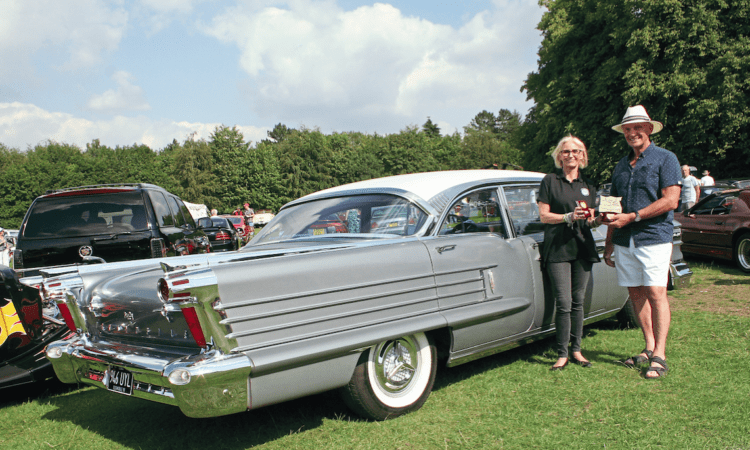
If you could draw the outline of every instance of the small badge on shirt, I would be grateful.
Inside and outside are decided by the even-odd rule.
[[[585,188],[581,188],[581,194],[586,197],[587,197],[591,194],[590,193],[589,189],[584,187]]]

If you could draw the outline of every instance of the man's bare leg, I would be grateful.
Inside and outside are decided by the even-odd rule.
[[[645,349],[653,351],[655,344],[654,328],[652,324],[652,317],[653,313],[650,301],[648,295],[648,287],[642,286],[628,288],[629,294],[643,334],[645,343]],[[641,356],[648,358],[647,354],[641,352]]]
[[[671,313],[668,300],[666,287],[658,286],[648,286],[643,288],[645,289],[651,311],[651,321],[653,328],[653,336],[655,344],[653,356],[666,360],[666,343],[671,320]],[[649,370],[646,374],[646,378],[656,378],[660,375],[657,372]],[[652,361],[651,367],[661,367],[662,365]]]

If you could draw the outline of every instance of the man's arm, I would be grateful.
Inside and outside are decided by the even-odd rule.
[[[673,185],[662,189],[662,197],[639,211],[641,219],[646,219],[658,216],[678,207],[681,190],[680,185]],[[622,228],[634,222],[636,217],[635,212],[629,213],[618,214],[614,216],[614,220],[608,224],[610,228]]]
[[[697,182],[695,186],[696,194],[696,203],[700,198],[700,189],[701,183],[699,182]]]

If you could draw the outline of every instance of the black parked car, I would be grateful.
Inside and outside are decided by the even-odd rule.
[[[149,184],[118,184],[77,187],[51,191],[35,199],[27,212],[20,228],[13,261],[15,270],[23,276],[36,275],[38,268],[90,262],[113,262],[210,252],[210,244],[204,232],[197,227],[187,208],[180,198],[157,186]]]
[[[198,225],[205,233],[210,242],[212,251],[216,252],[238,250],[240,247],[243,239],[239,232],[230,221],[223,217],[213,216],[215,217],[206,217],[198,219]]]
[[[26,214],[19,230],[12,262],[14,270],[0,265],[0,320],[0,389],[46,379],[54,375],[43,353],[44,347],[53,340],[59,339],[68,332],[55,303],[43,303],[37,289],[41,280],[40,272],[48,268],[84,264],[138,260],[209,252],[211,247],[204,231],[198,227],[181,199],[162,188],[151,184],[118,184],[76,187],[50,191],[35,199]]]

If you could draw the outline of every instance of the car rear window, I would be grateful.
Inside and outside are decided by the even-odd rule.
[[[25,238],[70,237],[144,230],[148,228],[147,218],[142,195],[138,192],[122,192],[114,194],[85,195],[51,198],[40,198],[33,204],[28,216],[28,220],[22,232]]]
[[[229,227],[231,226],[226,219],[217,217],[211,217],[210,219],[212,223],[212,226],[217,227]]]

